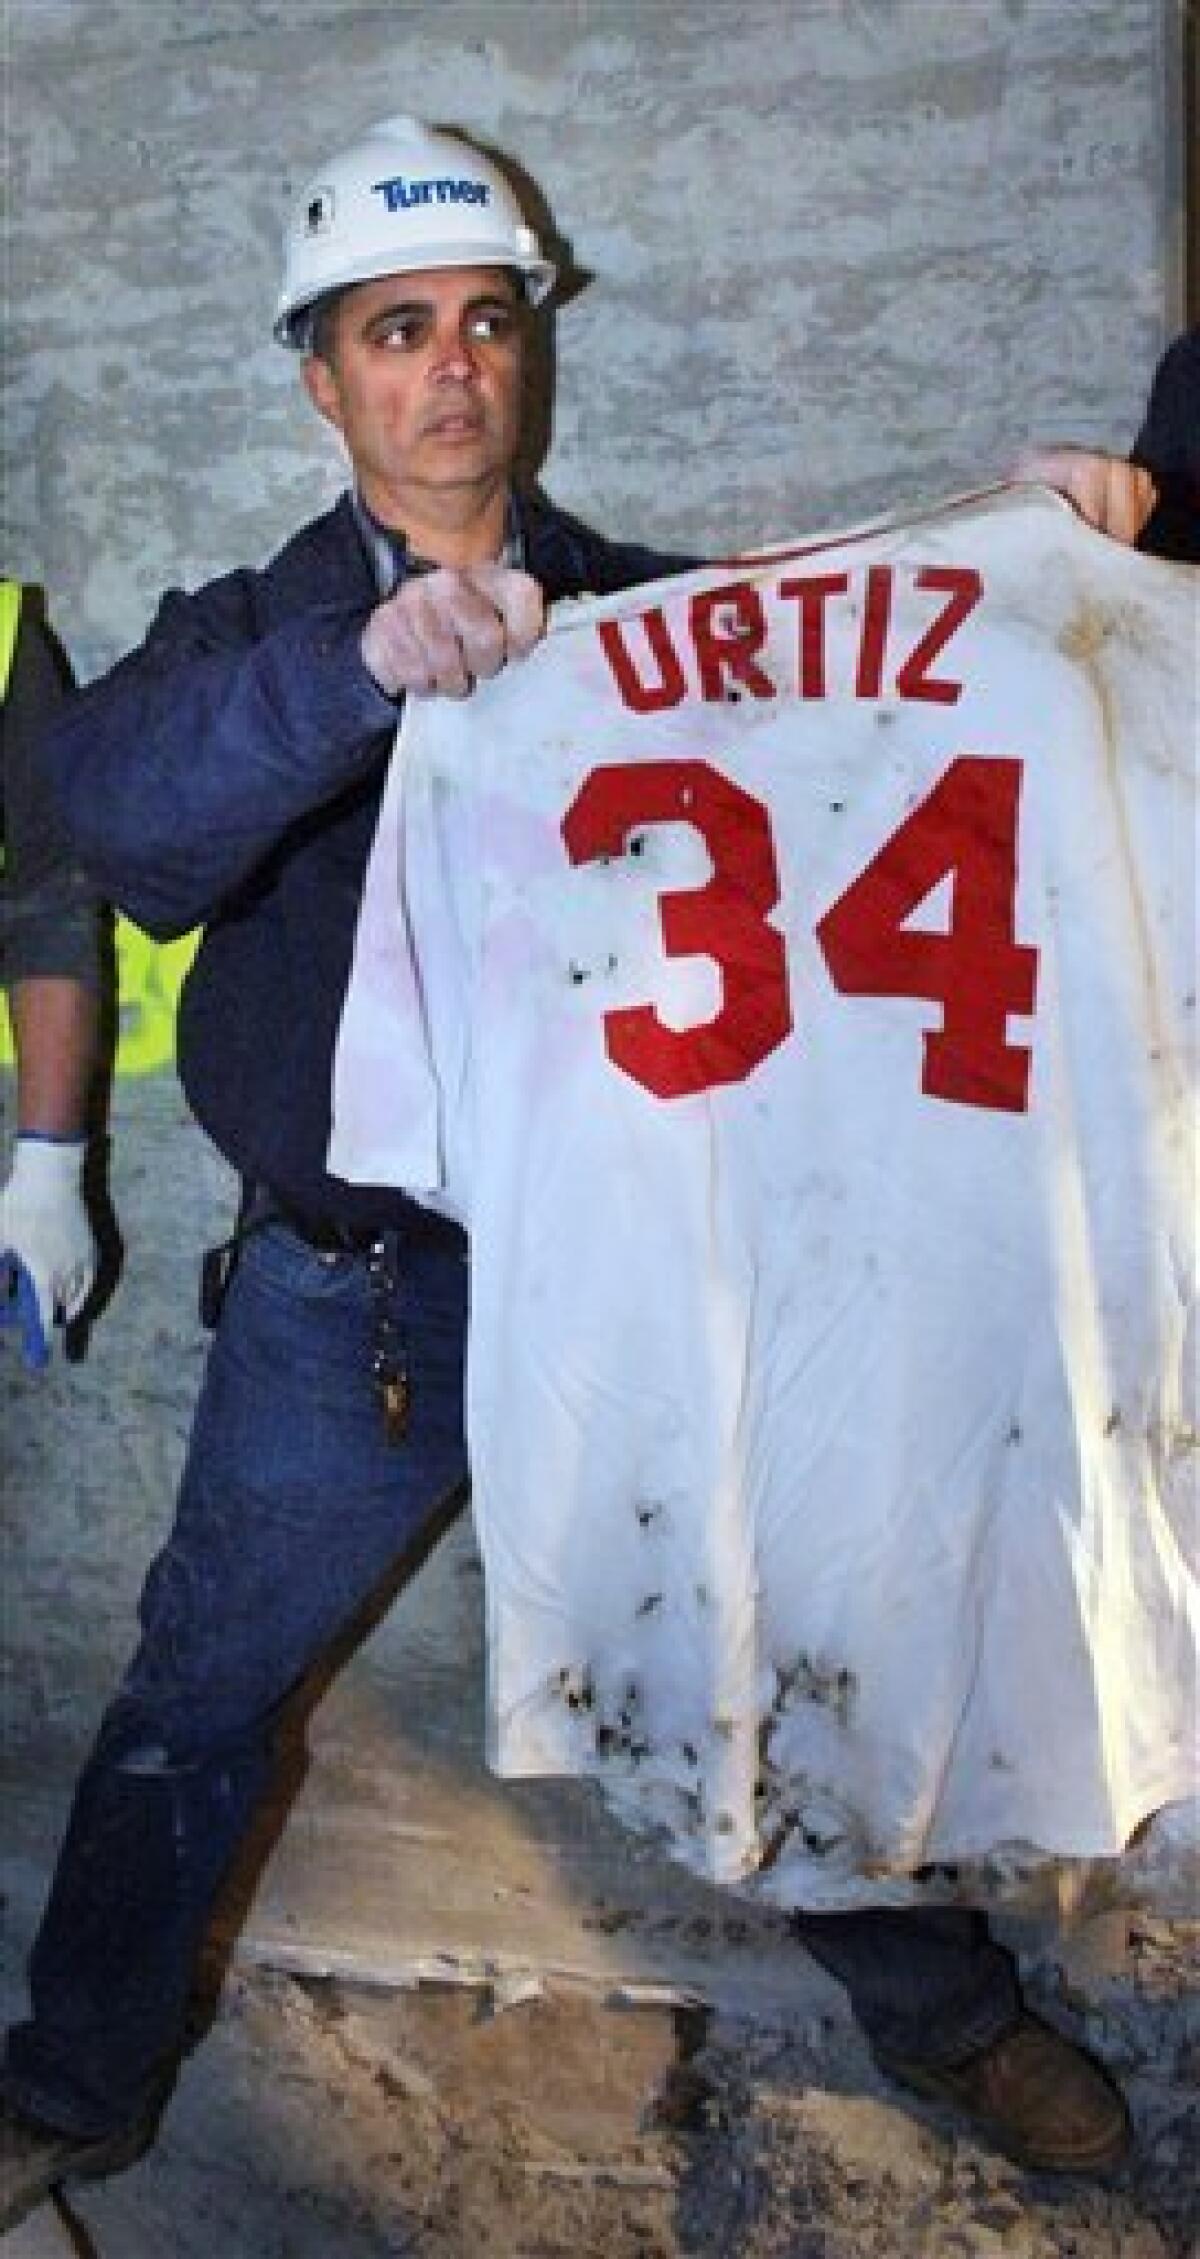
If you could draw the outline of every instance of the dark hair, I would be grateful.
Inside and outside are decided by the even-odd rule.
[[[341,288],[324,293],[306,309],[302,317],[305,326],[307,350],[332,366],[337,311],[344,292]]]

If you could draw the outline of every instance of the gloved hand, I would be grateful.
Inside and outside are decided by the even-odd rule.
[[[9,1177],[0,1194],[0,1324],[17,1325],[22,1330],[25,1361],[30,1370],[44,1366],[49,1359],[52,1327],[57,1311],[67,1320],[78,1313],[91,1289],[96,1267],[96,1250],[82,1195],[82,1171],[86,1141],[27,1135],[16,1138]]]
[[[468,696],[476,680],[496,675],[507,660],[528,655],[545,632],[545,599],[539,584],[524,572],[494,562],[459,569],[441,568],[408,579],[370,614],[361,639],[362,656],[368,671],[387,695],[433,693],[458,697]]]

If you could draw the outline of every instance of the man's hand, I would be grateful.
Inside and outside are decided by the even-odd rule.
[[[20,1325],[26,1364],[33,1370],[47,1363],[55,1312],[68,1319],[76,1315],[86,1299],[95,1275],[95,1247],[80,1188],[85,1142],[18,1135],[10,1175],[0,1194],[0,1323]]]
[[[362,635],[361,650],[365,667],[387,695],[434,693],[455,698],[468,695],[477,680],[496,675],[508,660],[527,656],[545,632],[545,601],[540,585],[526,573],[496,563],[460,569],[442,568],[407,580],[371,614]]]
[[[1014,481],[1044,484],[1060,492],[1093,529],[1130,546],[1137,540],[1156,503],[1158,493],[1148,471],[1122,458],[1069,445],[1026,449],[1017,459],[1009,475]]]

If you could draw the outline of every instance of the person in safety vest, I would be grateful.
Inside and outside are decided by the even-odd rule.
[[[52,752],[78,852],[102,891],[156,936],[206,928],[182,1001],[180,1074],[194,1113],[243,1180],[239,1230],[207,1266],[208,1315],[217,1323],[172,1530],[143,1591],[140,1645],[88,1759],[30,1967],[31,2014],[9,2033],[3,2073],[7,2143],[0,2226],[56,2183],[128,2162],[151,2137],[183,2048],[192,1976],[216,1895],[269,1785],[279,1706],[404,1551],[437,1531],[466,1477],[462,1421],[466,1264],[462,1232],[394,1191],[349,1185],[326,1173],[333,1047],[349,969],[362,882],[400,707],[408,696],[460,698],[534,649],[553,599],[619,590],[693,562],[609,541],[514,482],[526,348],[556,275],[500,167],[467,139],[394,116],[315,168],[290,214],[274,335],[296,355],[308,398],[344,441],[351,483],[334,508],[301,528],[269,565],[165,597],[144,644],[74,701],[53,735]],[[804,1918],[800,1934],[847,1986],[857,2015],[894,2072],[954,2099],[1027,2161],[1064,2168],[1106,2164],[1125,2143],[1125,2109],[1097,2066],[1024,2011],[1012,1962],[971,1914],[939,1911]]]
[[[0,581],[0,803],[3,809],[3,875],[0,884],[0,977],[5,985],[16,1060],[16,1132],[7,1179],[0,1190],[0,1326],[20,1329],[26,1365],[35,1370],[48,1364],[54,1324],[77,1316],[94,1282],[96,1250],[82,1191],[89,1089],[97,1057],[101,956],[99,909],[93,891],[69,853],[64,827],[40,758],[40,736],[68,687],[60,653],[45,624],[35,594],[13,580]]]

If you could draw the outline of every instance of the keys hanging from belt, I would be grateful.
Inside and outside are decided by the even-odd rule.
[[[367,1272],[373,1307],[372,1376],[381,1407],[386,1438],[389,1443],[400,1443],[407,1430],[411,1401],[400,1258],[400,1234],[388,1230],[372,1243],[367,1254]]]

